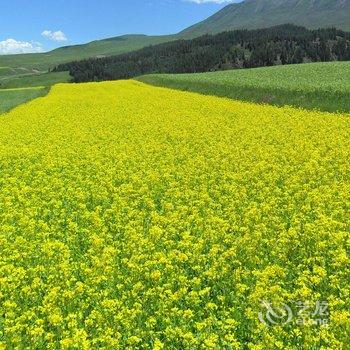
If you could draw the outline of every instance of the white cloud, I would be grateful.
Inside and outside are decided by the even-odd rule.
[[[3,41],[0,41],[0,54],[4,55],[11,54],[35,53],[42,52],[43,50],[42,46],[40,43],[34,42],[27,42],[19,41],[10,38]]]
[[[57,31],[45,30],[40,34],[44,37],[51,40],[59,42],[63,41],[67,41],[67,36],[66,38],[65,32],[64,34],[61,30]]]

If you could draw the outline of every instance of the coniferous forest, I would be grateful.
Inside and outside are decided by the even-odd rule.
[[[332,28],[328,29],[310,30],[303,27],[288,24],[259,30],[238,30],[225,32],[215,35],[206,35],[190,40],[179,40],[148,47],[129,53],[109,57],[88,59],[58,65],[53,71],[69,71],[73,82],[82,82],[108,80],[125,79],[145,74],[156,73],[190,73],[222,70],[240,68],[248,68],[309,62],[324,62],[336,60],[350,60],[350,33]]]

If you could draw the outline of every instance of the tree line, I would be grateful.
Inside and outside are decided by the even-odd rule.
[[[350,60],[350,33],[333,28],[313,30],[289,24],[257,30],[239,30],[223,32],[215,35],[206,35],[193,39],[185,40],[183,39],[147,47],[128,53],[102,58],[92,58],[58,65],[53,71],[69,71],[73,82],[81,82],[126,79],[145,74],[158,73],[191,73],[240,68],[248,68],[309,62],[324,62],[336,60]]]

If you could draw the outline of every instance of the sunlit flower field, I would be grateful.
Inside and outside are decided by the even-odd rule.
[[[48,95],[0,116],[0,349],[133,349],[334,350],[349,349],[350,337],[349,211],[350,207],[350,137],[349,116],[257,105],[148,86],[134,81],[123,81],[77,85],[56,85]],[[295,302],[314,307],[321,301],[327,303],[329,322],[325,324],[298,323],[294,320],[266,322],[263,302],[278,305],[287,304],[300,317]]]

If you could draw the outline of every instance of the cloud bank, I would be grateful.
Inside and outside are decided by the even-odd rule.
[[[19,41],[10,38],[3,41],[0,41],[0,54],[2,55],[13,54],[34,53],[43,52],[43,49],[41,44],[36,42],[29,42]]]

